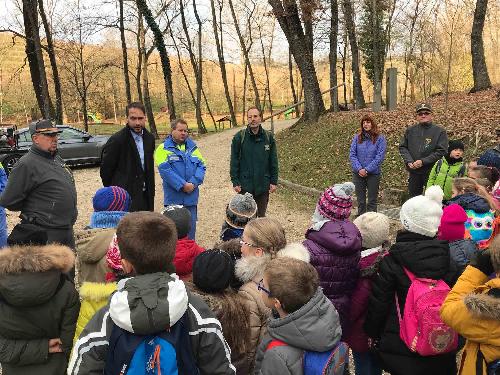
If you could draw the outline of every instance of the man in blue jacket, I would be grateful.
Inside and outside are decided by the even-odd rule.
[[[191,214],[191,228],[188,234],[189,238],[194,240],[196,232],[197,212],[197,207],[199,196],[199,185],[203,184],[206,168],[206,162],[194,141],[188,137],[188,126],[186,121],[182,119],[176,119],[171,122],[171,134],[155,149],[154,159],[163,182],[164,204],[166,206],[175,204],[183,206],[189,210]]]

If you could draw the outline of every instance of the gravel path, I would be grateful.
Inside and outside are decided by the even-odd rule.
[[[200,198],[198,208],[197,242],[206,247],[211,247],[217,240],[224,217],[226,204],[234,193],[229,177],[230,146],[233,135],[242,128],[237,128],[200,138],[197,143],[203,155],[207,161],[207,171],[204,184],[200,188]],[[92,210],[92,198],[96,190],[102,186],[99,174],[99,168],[95,167],[73,169],[78,195],[79,216],[75,227],[75,231],[82,229],[88,224]],[[287,235],[289,242],[301,240],[309,222],[311,212],[298,212],[290,209],[279,195],[272,194],[268,210],[268,216],[277,218],[285,228]],[[161,177],[156,171],[156,187],[155,206],[157,211],[161,211],[163,204],[163,194]],[[18,222],[18,213],[7,211],[9,230]],[[277,131],[287,128],[293,124],[294,120],[280,121],[274,125]],[[266,123],[264,127],[269,128],[270,124]]]

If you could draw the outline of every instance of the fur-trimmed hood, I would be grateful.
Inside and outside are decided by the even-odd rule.
[[[306,247],[301,243],[297,242],[295,243],[290,243],[284,248],[278,251],[277,257],[288,257],[296,259],[301,260],[308,263],[310,262],[310,254]]]
[[[13,306],[30,306],[44,303],[50,300],[60,288],[67,277],[62,274],[69,272],[74,264],[75,257],[72,251],[67,247],[59,245],[49,245],[45,246],[18,246],[6,248],[0,252],[0,297]]]
[[[271,256],[265,253],[262,257],[254,256],[243,257],[237,260],[235,267],[235,275],[241,282],[246,283],[252,281],[259,281],[263,274],[266,266],[271,261]]]
[[[495,291],[498,296],[500,293],[500,288],[493,288],[495,289],[490,289],[490,291],[486,293],[472,293],[468,295],[464,298],[464,302],[468,310],[476,317],[484,319],[492,319],[500,321],[500,298],[493,295],[491,292]]]
[[[24,273],[37,273],[55,270],[65,273],[69,272],[74,265],[75,256],[71,249],[65,246],[52,244],[44,246],[15,246],[3,249],[0,253],[0,276]]]

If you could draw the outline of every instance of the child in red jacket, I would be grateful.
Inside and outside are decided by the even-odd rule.
[[[194,261],[197,255],[204,251],[205,249],[199,246],[195,241],[188,238],[188,234],[191,226],[191,215],[188,209],[179,205],[169,205],[171,206],[166,206],[162,214],[172,220],[176,225],[178,237],[175,255],[173,262],[176,269],[176,273],[181,280],[190,280],[192,277],[192,269]]]

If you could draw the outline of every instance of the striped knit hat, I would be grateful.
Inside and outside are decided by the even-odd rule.
[[[96,192],[93,198],[93,207],[95,212],[104,211],[129,211],[130,202],[131,200],[130,196],[126,190],[120,187],[116,186],[111,186],[109,187],[104,187],[96,191]]]
[[[356,186],[351,182],[346,182],[344,183],[335,185],[326,189],[320,198],[317,205],[317,209],[322,216],[330,220],[344,220],[349,218],[351,212],[353,201],[352,195]]]

